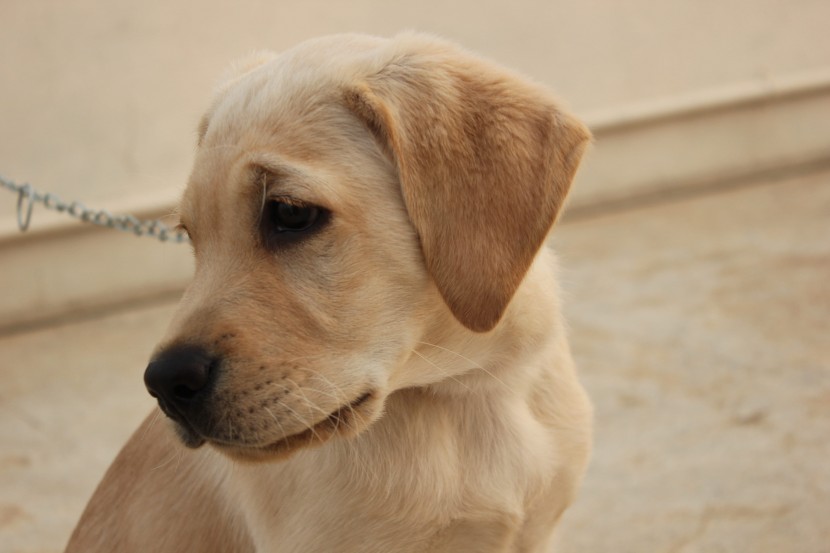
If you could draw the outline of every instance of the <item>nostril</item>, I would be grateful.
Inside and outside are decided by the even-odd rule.
[[[192,399],[196,394],[199,390],[193,390],[187,387],[182,385],[178,385],[173,388],[173,394],[177,399],[188,400]]]
[[[173,395],[178,399],[190,399],[206,386],[208,380],[210,369],[210,362],[207,358],[194,357],[178,364],[171,371],[170,380],[168,384]]]
[[[144,375],[145,384],[150,395],[166,403],[183,407],[197,396],[207,386],[214,368],[215,360],[202,348],[195,346],[179,346],[165,350],[148,365]]]

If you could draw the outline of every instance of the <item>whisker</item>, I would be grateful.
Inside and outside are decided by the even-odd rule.
[[[473,360],[459,353],[439,345],[430,343],[429,342],[419,341],[418,343],[436,348],[442,350],[457,356],[462,359],[472,364],[473,368],[481,370],[489,376],[498,382],[508,390],[512,392],[512,388],[496,376],[490,371]]]
[[[448,373],[445,369],[441,367],[421,353],[413,349],[412,352],[425,361],[442,372],[443,375],[454,381],[469,391],[472,391],[471,388],[453,376]]]
[[[311,425],[300,416],[291,406],[284,402],[280,404],[286,409],[291,412],[292,416],[300,423],[304,426],[311,430],[312,435],[317,439],[322,442],[322,440],[315,430],[313,425]],[[309,437],[309,445],[311,442],[311,437]],[[285,436],[286,438],[289,436]]]
[[[306,405],[306,406],[311,408],[316,409],[322,414],[328,418],[329,413],[320,408],[316,403],[310,401],[301,387],[291,380],[286,378],[287,381],[295,386],[295,390],[299,393],[299,397]],[[312,415],[312,421],[307,425],[311,429],[312,433],[318,440],[323,441],[313,428],[319,423],[313,423],[313,413]],[[309,445],[311,442],[311,438],[309,438]]]
[[[300,394],[301,398],[306,404],[308,406],[319,411],[323,415],[327,416],[330,414],[321,408],[315,403],[310,401],[310,400],[306,395],[302,387],[292,380],[286,377],[286,381],[293,385],[296,391]]]
[[[263,406],[264,410],[268,413],[277,424],[279,426],[282,433],[284,437],[288,437],[287,436],[286,432],[283,426],[279,420],[269,408],[265,406]]]
[[[310,378],[317,380],[333,390],[333,394],[321,389],[319,391],[335,399],[338,404],[347,406],[352,416],[352,420],[356,420],[357,415],[346,394],[341,389],[322,373],[306,366],[306,370],[310,373]],[[353,455],[357,456],[356,446],[349,440],[343,440],[347,448]],[[335,424],[335,432],[339,431],[340,426],[343,422],[341,418],[337,417]],[[355,466],[364,466],[360,463],[356,463]],[[372,474],[373,479],[376,477]]]
[[[150,470],[150,472],[153,472],[171,463],[181,452],[179,451],[174,451],[170,458],[155,467]]]
[[[177,473],[181,465],[181,460],[183,459],[184,453],[183,449],[179,449],[179,455],[177,456],[177,460],[176,465],[173,471],[174,475]]]
[[[344,400],[342,400],[338,394],[331,393],[325,390],[321,389],[317,389],[318,392],[327,396],[333,399],[337,405],[342,405]],[[333,386],[328,380],[314,375],[310,375],[310,379],[313,379],[318,381],[329,386]],[[335,432],[339,429],[341,421],[340,417],[337,417],[335,423]],[[346,403],[346,404],[353,413],[353,411],[350,404]]]
[[[145,428],[143,432],[138,441],[140,442],[145,439],[149,431],[156,423],[161,415],[161,410],[157,408],[154,412],[152,417],[150,421]]]
[[[262,191],[261,204],[260,209],[258,214],[256,226],[258,227],[261,223],[264,212],[265,207],[267,198],[267,177],[264,173],[262,176]]]

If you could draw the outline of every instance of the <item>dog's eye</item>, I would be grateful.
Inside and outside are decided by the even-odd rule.
[[[276,201],[270,201],[266,207],[266,215],[274,226],[274,230],[278,232],[297,232],[304,231],[313,226],[319,217],[320,211],[316,206],[300,205],[274,200]]]
[[[283,246],[300,239],[317,229],[326,221],[329,212],[323,208],[289,199],[280,198],[267,201],[262,214],[261,228],[266,247],[273,248]]]

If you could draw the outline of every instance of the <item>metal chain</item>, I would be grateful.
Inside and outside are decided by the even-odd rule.
[[[154,237],[162,241],[172,241],[177,243],[190,242],[186,232],[176,229],[172,229],[167,225],[159,220],[141,220],[131,215],[114,215],[105,210],[94,210],[77,201],[69,203],[64,202],[57,196],[50,193],[42,194],[26,183],[19,185],[6,179],[0,174],[0,186],[18,194],[17,209],[17,221],[20,231],[26,231],[30,224],[34,203],[42,203],[46,208],[65,213],[82,221],[96,225],[132,233],[138,236],[147,236]]]

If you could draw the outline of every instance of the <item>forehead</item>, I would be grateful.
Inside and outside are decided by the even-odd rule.
[[[275,130],[278,123],[292,123],[315,114],[336,100],[345,85],[376,71],[380,65],[380,55],[385,39],[360,35],[336,35],[306,42],[280,55],[269,58],[260,53],[254,66],[242,64],[249,69],[226,80],[213,102],[200,127],[200,143],[234,141],[251,126],[263,127],[267,130]]]
[[[204,204],[219,200],[223,203],[238,200],[240,186],[254,189],[252,193],[262,195],[252,177],[260,167],[271,170],[288,189],[289,196],[296,192],[301,199],[325,205],[329,202],[343,202],[360,195],[376,165],[390,164],[379,153],[371,135],[345,106],[342,97],[344,85],[370,69],[370,58],[358,48],[348,52],[342,48],[335,50],[324,44],[279,56],[235,81],[222,92],[207,115],[204,135],[197,151],[195,164],[181,207],[183,215],[211,209]],[[355,177],[348,191],[342,186],[348,183],[350,175]]]

